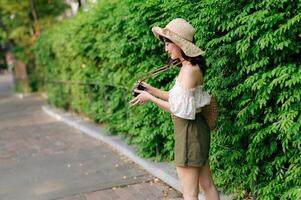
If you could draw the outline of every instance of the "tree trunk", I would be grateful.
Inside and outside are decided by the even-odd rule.
[[[34,34],[38,36],[39,34],[40,36],[40,26],[39,24],[38,17],[35,7],[34,0],[29,0],[30,4],[31,12],[33,17],[34,23],[33,22],[34,26],[33,28],[34,30]]]
[[[34,21],[38,21],[38,17],[36,12],[34,4],[34,0],[29,0],[30,2],[31,11]]]

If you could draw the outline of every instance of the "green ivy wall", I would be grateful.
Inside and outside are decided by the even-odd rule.
[[[130,107],[128,102],[131,98],[131,90],[136,81],[151,70],[164,64],[168,58],[163,49],[163,45],[152,35],[150,28],[156,25],[164,26],[172,19],[178,17],[184,18],[197,28],[196,39],[197,45],[206,50],[206,57],[208,69],[205,77],[206,89],[218,97],[220,112],[218,127],[212,134],[212,146],[210,154],[210,160],[216,184],[226,192],[235,194],[238,199],[243,199],[251,196],[266,200],[279,199],[301,199],[301,136],[300,132],[301,118],[300,112],[301,84],[301,36],[301,1],[266,0],[256,1],[181,0],[177,1],[155,0],[140,1],[136,0],[120,1],[116,0],[108,1],[102,0],[91,10],[54,26],[40,37],[35,48],[37,62],[41,70],[40,78],[44,80],[44,90],[48,93],[50,104],[77,112],[88,116],[98,123],[104,123],[111,133],[122,135],[127,142],[137,147],[140,155],[158,160],[173,160],[173,127],[169,115],[150,103],[140,107]],[[178,71],[174,70],[151,79],[147,82],[166,91],[174,85],[174,78]],[[57,82],[66,80],[74,82],[64,83]]]

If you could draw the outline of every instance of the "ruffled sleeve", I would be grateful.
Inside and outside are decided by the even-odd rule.
[[[169,97],[168,101],[170,105],[170,109],[172,113],[173,114],[178,117],[186,119],[194,120],[195,119],[196,109],[195,98],[193,89],[185,89],[175,85],[169,92]]]
[[[210,104],[211,100],[211,97],[208,92],[202,90],[202,88],[199,88],[199,91],[195,92],[195,100],[196,108],[203,107]]]

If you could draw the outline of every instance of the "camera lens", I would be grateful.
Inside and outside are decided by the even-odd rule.
[[[140,83],[137,85],[136,86],[134,89],[143,90],[145,90],[145,87]],[[135,97],[139,95],[139,93],[138,93],[133,90],[133,92],[132,92],[134,97]]]

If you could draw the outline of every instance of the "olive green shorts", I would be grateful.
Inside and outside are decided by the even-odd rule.
[[[172,119],[174,126],[174,133],[175,145],[174,149],[175,153],[175,162],[176,166],[190,166],[199,167],[204,166],[208,158],[210,146],[210,130],[204,118],[201,113],[197,113],[195,119],[196,120],[190,120],[181,118],[171,114]]]

